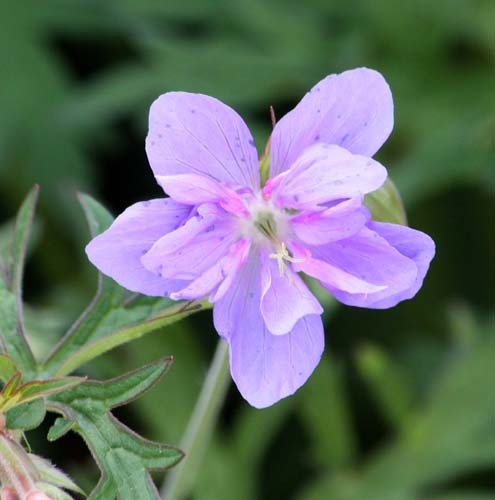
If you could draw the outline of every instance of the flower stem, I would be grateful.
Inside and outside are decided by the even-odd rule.
[[[186,453],[185,459],[168,474],[161,488],[161,495],[164,500],[181,500],[189,494],[194,484],[194,480],[216,423],[217,416],[225,397],[230,379],[229,370],[228,345],[224,340],[220,339],[198,400],[189,421],[180,446]]]

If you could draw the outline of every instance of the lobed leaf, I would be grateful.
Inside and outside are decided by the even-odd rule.
[[[9,259],[3,271],[4,278],[0,280],[0,336],[4,353],[8,355],[20,371],[27,376],[34,373],[36,369],[36,363],[24,333],[22,297],[22,282],[27,244],[32,224],[40,187],[35,186],[28,195],[19,210],[16,220]]]
[[[50,440],[57,439],[72,427],[85,441],[95,458],[101,471],[101,478],[89,498],[95,500],[109,500],[117,497],[122,500],[147,500],[160,498],[147,470],[161,470],[171,467],[179,462],[184,455],[181,451],[173,447],[146,440],[133,432],[120,422],[110,413],[110,409],[135,399],[159,380],[170,366],[171,358],[158,361],[120,377],[103,382],[89,381],[50,398],[50,409],[61,413],[67,424],[58,419],[47,435]]]

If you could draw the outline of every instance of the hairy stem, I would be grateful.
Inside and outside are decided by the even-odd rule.
[[[195,477],[215,425],[218,413],[224,400],[230,379],[229,368],[228,345],[224,340],[220,339],[202,389],[197,402],[186,429],[180,447],[186,454],[185,459],[167,475],[166,479],[161,489],[161,495],[163,499],[172,500],[180,500],[186,497],[191,491]]]

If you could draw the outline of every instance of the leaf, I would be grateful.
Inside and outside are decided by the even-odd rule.
[[[106,382],[88,381],[67,391],[50,397],[50,409],[61,413],[63,417],[84,440],[93,454],[101,471],[101,478],[89,498],[95,500],[109,500],[117,497],[122,500],[146,500],[160,499],[147,470],[161,470],[171,467],[179,462],[184,455],[181,451],[173,447],[146,440],[133,432],[116,419],[110,412],[111,408],[125,404],[138,397],[158,381],[167,370],[171,362],[171,358],[166,358]],[[68,430],[58,418],[54,427],[49,430],[49,439],[56,439]]]
[[[111,311],[121,305],[128,293],[114,281],[98,272],[98,289],[92,302],[70,329],[45,362],[45,368],[50,369],[56,367],[70,355],[97,335],[98,328]],[[111,214],[100,204],[87,195],[80,194],[79,199],[84,211],[92,238],[102,232],[110,226],[113,220]]]
[[[369,344],[362,347],[359,351],[356,359],[357,363],[357,367],[362,376],[381,405],[381,409],[391,424],[397,427],[399,430],[405,426],[412,414],[414,395],[411,382],[400,365],[393,362],[391,358],[382,350],[378,347]]]
[[[330,468],[343,467],[352,463],[355,458],[357,449],[356,439],[352,431],[350,406],[345,393],[344,367],[327,353],[321,360],[319,365],[298,396],[300,402],[298,410],[308,433],[312,436],[313,455],[321,465]]]
[[[371,211],[373,220],[398,224],[407,225],[407,219],[403,204],[399,193],[391,179],[387,177],[387,179],[381,188],[365,196],[365,204]]]
[[[22,281],[26,249],[39,192],[39,187],[35,186],[28,195],[19,210],[16,221],[9,260],[5,265],[5,279],[0,279],[0,336],[2,340],[4,350],[22,373],[26,376],[34,373],[36,365],[33,355],[24,334],[22,302]]]
[[[66,391],[70,388],[80,384],[86,380],[82,377],[64,377],[60,378],[47,380],[36,380],[25,383],[18,389],[23,401],[28,401],[60,392]]]
[[[62,488],[74,491],[79,493],[84,494],[83,490],[68,476],[57,468],[49,461],[36,455],[30,453],[28,456],[34,464],[43,482],[49,483],[59,488]]]
[[[21,372],[16,372],[12,378],[5,386],[0,394],[0,411],[6,411],[16,406],[53,394],[65,391],[83,382],[86,379],[82,377],[69,377],[57,378],[46,380],[32,380],[21,385]]]
[[[14,375],[17,370],[15,365],[11,359],[6,355],[0,353],[0,381],[7,382]]]
[[[43,420],[46,412],[44,399],[38,399],[14,407],[7,411],[6,416],[6,426],[8,429],[15,430],[19,429],[24,431],[33,429],[39,426]]]
[[[60,438],[70,431],[74,426],[75,422],[67,420],[62,417],[60,417],[55,420],[54,424],[50,427],[47,437],[48,441],[54,441]]]
[[[212,307],[206,300],[201,302],[181,302],[167,308],[159,315],[147,321],[143,321],[136,324],[108,334],[102,338],[86,345],[65,360],[65,362],[55,371],[56,375],[61,376],[72,372],[87,362],[116,347],[137,339],[146,334],[169,325],[188,316],[192,313]]]

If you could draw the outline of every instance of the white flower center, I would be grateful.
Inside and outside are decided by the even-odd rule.
[[[285,210],[275,206],[270,200],[266,202],[263,198],[258,198],[247,207],[251,216],[246,219],[239,219],[240,223],[240,231],[243,237],[249,238],[256,245],[267,248],[272,251],[269,255],[269,257],[276,260],[279,268],[280,276],[284,275],[286,268],[287,262],[295,263],[301,260],[293,258],[289,253],[285,242],[291,237],[292,232],[289,222],[290,214]]]

